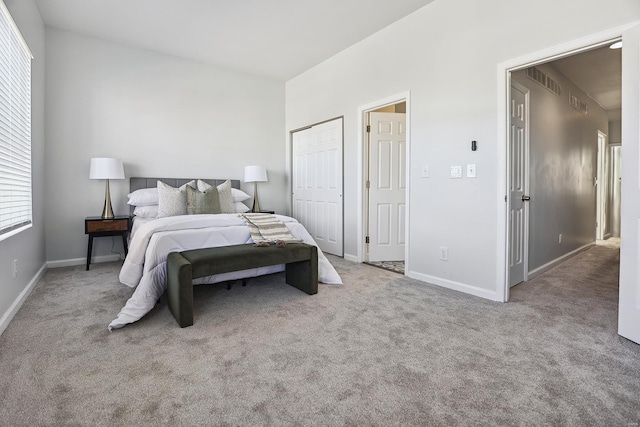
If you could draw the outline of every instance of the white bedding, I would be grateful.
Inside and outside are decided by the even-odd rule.
[[[168,253],[199,248],[251,243],[252,241],[249,230],[244,221],[236,214],[218,214],[214,215],[188,215],[160,218],[149,221],[141,221],[136,224],[129,245],[129,251],[119,275],[120,282],[136,289],[116,318],[108,326],[109,330],[120,328],[141,318],[152,309],[166,288],[166,260]],[[284,270],[284,265],[278,265],[211,276],[194,280],[194,284],[219,282],[268,274]],[[318,247],[318,274],[320,282],[331,284],[342,284],[340,277]],[[306,243],[318,246],[304,227],[294,219],[286,216],[276,215],[287,227],[296,238]]]

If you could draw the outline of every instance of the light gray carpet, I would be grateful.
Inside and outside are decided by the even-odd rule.
[[[408,279],[395,273],[330,257],[346,284],[342,286],[320,285],[319,294],[311,297],[284,283],[283,274],[252,280],[247,287],[236,285],[229,291],[222,285],[195,288],[195,326],[180,330],[163,300],[151,313],[137,323],[111,333],[106,329],[132,291],[117,282],[118,263],[94,264],[87,273],[82,266],[49,270],[0,339],[0,426],[65,425],[220,425],[224,426],[291,425],[586,425],[629,426],[640,421],[640,346],[617,336],[617,248],[596,247],[538,278],[513,289],[511,303],[496,303]]]

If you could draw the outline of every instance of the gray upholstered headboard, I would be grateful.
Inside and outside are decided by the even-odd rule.
[[[154,178],[132,177],[130,179],[130,192],[144,188],[157,188],[157,181],[161,181],[171,186],[176,188],[183,185],[192,180],[197,180],[197,178]],[[200,179],[211,185],[217,186],[225,182],[227,179]],[[234,180],[230,180],[232,188],[240,189],[240,180]],[[133,215],[134,206],[130,206],[130,215]]]

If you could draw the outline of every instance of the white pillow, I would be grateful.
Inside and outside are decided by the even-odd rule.
[[[242,202],[246,200],[252,198],[248,194],[241,190],[234,188],[231,189],[232,194],[233,202]]]
[[[228,180],[221,184],[217,186],[219,198],[220,209],[220,213],[236,213],[233,199],[232,192],[231,182]],[[201,180],[197,180],[197,189],[202,192],[204,192],[212,186]]]
[[[158,215],[158,210],[159,206],[157,205],[150,205],[148,206],[138,206],[134,209],[133,214],[138,217],[145,218],[156,218]]]
[[[197,183],[193,180],[176,189],[160,181],[157,182],[158,199],[159,199],[158,217],[164,217],[182,215],[187,215],[186,190],[186,186],[190,186],[194,189]]]
[[[146,188],[140,189],[128,194],[129,199],[127,203],[134,206],[145,206],[158,205],[158,192],[157,188]]]
[[[240,202],[234,202],[234,206],[236,214],[237,213],[245,213],[251,210],[250,209],[250,208],[245,205],[244,203]]]

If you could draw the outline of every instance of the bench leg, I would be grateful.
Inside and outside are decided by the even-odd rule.
[[[181,328],[193,325],[193,297],[192,268],[191,263],[178,253],[174,252],[169,254],[167,260],[167,285],[168,307]]]
[[[290,285],[295,287],[305,292],[310,295],[317,294],[318,290],[318,272],[317,249],[315,246],[310,246],[311,254],[311,260],[291,263],[286,264],[286,282]]]

